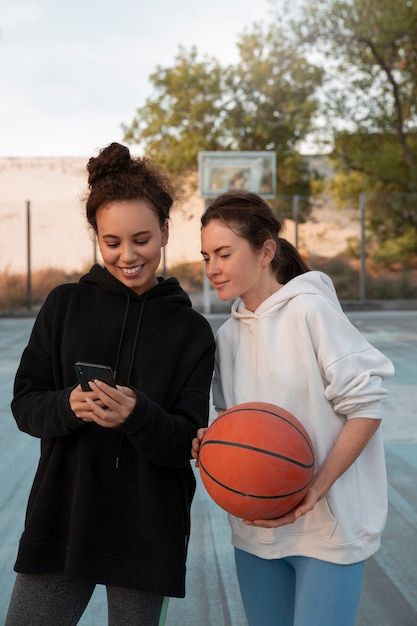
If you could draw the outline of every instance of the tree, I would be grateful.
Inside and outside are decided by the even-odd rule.
[[[385,260],[410,258],[417,253],[417,212],[414,207],[417,189],[417,4],[416,0],[314,0],[300,0],[295,10],[292,26],[305,53],[314,55],[325,71],[322,96],[323,107],[321,111],[325,126],[332,134],[334,163],[339,173],[336,179],[336,188],[356,188],[358,192],[367,192],[366,216],[374,256]]]
[[[377,172],[382,168],[374,167],[372,161],[377,161],[378,152],[374,152],[371,161],[365,164],[361,144],[378,141],[386,159],[387,153],[395,151],[402,162],[400,167],[395,166],[387,181],[388,185],[402,191],[417,192],[417,154],[413,137],[417,129],[417,3],[413,0],[325,0],[302,0],[303,18],[293,24],[300,37],[300,42],[323,56],[326,73],[325,109],[323,113],[328,128],[332,128],[335,139],[335,147],[341,162],[345,161],[350,170],[365,171],[369,177],[380,181]]]
[[[158,68],[150,77],[155,92],[137,112],[131,127],[124,126],[124,138],[127,142],[142,144],[145,153],[154,158],[172,172],[178,172],[188,168],[196,168],[198,152],[202,150],[273,150],[277,152],[279,191],[289,193],[298,188],[298,193],[308,192],[308,175],[302,159],[297,153],[298,142],[310,128],[312,117],[318,105],[314,93],[321,80],[322,71],[313,66],[286,44],[283,34],[274,26],[264,32],[261,27],[255,25],[252,32],[245,33],[238,44],[241,60],[236,66],[221,67],[216,59],[206,57],[200,60],[196,48],[188,52],[181,48],[172,68]]]
[[[283,32],[273,23],[265,33],[259,25],[255,25],[252,31],[244,34],[239,41],[240,62],[228,73],[227,84],[230,94],[229,110],[226,125],[236,144],[250,150],[272,149],[283,155],[293,154],[299,143],[311,129],[313,116],[317,108],[316,88],[321,84],[323,71],[310,63],[293,48],[286,40]]]
[[[256,24],[251,31],[242,35],[238,43],[240,61],[237,66],[229,70],[226,81],[229,92],[227,108],[228,112],[224,125],[235,149],[244,150],[275,150],[278,156],[277,178],[278,182],[278,193],[293,193],[304,194],[309,192],[309,176],[304,162],[298,153],[300,143],[312,128],[312,121],[318,106],[316,91],[321,82],[323,71],[309,62],[290,45],[283,30],[273,23],[268,29],[264,30]]]
[[[136,115],[130,127],[123,124],[124,140],[129,143],[141,144],[146,154],[173,173],[196,167],[198,150],[219,150],[223,144],[222,122],[225,115],[223,109],[224,89],[223,70],[216,59],[207,57],[199,59],[197,50],[194,46],[189,52],[181,48],[175,60],[174,66],[170,68],[157,67],[156,71],[149,77],[154,89],[154,95],[146,100],[145,105],[137,110]]]

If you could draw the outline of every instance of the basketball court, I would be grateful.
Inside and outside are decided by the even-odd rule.
[[[367,564],[366,577],[357,626],[414,626],[417,622],[417,415],[417,311],[352,311],[347,315],[371,342],[393,360],[396,367],[396,376],[386,384],[390,394],[385,406],[384,434],[389,482],[389,516],[381,548]],[[198,485],[192,511],[192,527],[187,576],[187,598],[170,600],[166,626],[247,626],[242,607],[235,574],[227,515],[207,497],[196,470]],[[1,474],[0,499],[0,624],[4,620],[14,579],[13,566],[22,526],[28,493],[33,477],[39,453],[39,441],[18,431],[10,412],[10,404],[14,373],[33,324],[33,318],[0,318],[0,468]],[[80,622],[80,626],[102,626],[107,623],[105,590],[98,586],[86,612]],[[227,314],[218,313],[207,316],[215,331],[225,320]]]

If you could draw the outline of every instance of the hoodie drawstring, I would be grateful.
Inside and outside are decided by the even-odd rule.
[[[134,362],[142,318],[148,294],[145,294],[142,302],[136,327],[128,373],[127,382],[128,385],[130,383]],[[130,307],[130,296],[128,292],[126,294],[127,300],[120,338],[118,348],[115,367],[115,376],[117,372],[125,330],[128,314]],[[118,470],[124,437],[123,431],[120,436],[119,444],[115,464],[116,469]]]

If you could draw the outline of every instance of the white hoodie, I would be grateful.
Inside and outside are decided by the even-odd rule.
[[[347,419],[358,417],[380,419],[381,401],[387,394],[381,385],[382,379],[393,376],[394,369],[390,360],[369,344],[343,313],[331,279],[321,272],[311,271],[294,278],[262,303],[255,312],[247,310],[240,298],[233,303],[230,319],[218,330],[215,375],[213,385],[213,399],[217,412],[245,402],[262,401],[281,406],[297,417],[309,432],[315,450],[317,469],[323,463]],[[269,529],[247,526],[239,519],[230,515],[233,546],[263,558],[302,555],[341,564],[358,562],[372,555],[378,548],[387,513],[387,483],[382,435],[380,427],[357,460],[335,483],[324,498],[317,503],[313,510],[292,524],[276,529]]]

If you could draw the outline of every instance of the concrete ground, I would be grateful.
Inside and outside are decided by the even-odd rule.
[[[347,311],[350,319],[372,343],[392,359],[396,367],[396,376],[386,383],[390,393],[385,405],[384,434],[389,484],[389,514],[381,549],[368,561],[364,589],[356,626],[415,626],[417,622],[417,414],[417,310]],[[22,529],[27,498],[38,459],[39,441],[19,432],[10,412],[13,378],[22,350],[26,343],[34,320],[28,318],[0,318],[0,512],[0,625],[4,622],[14,578],[13,567],[17,545]],[[192,511],[193,526],[188,563],[187,596],[184,600],[171,599],[166,626],[247,626],[238,590],[226,514],[213,503],[206,494],[196,471],[198,485]],[[98,586],[80,624],[82,626],[105,626],[107,622],[105,590]],[[226,318],[226,313],[219,312],[206,315],[215,330]]]

